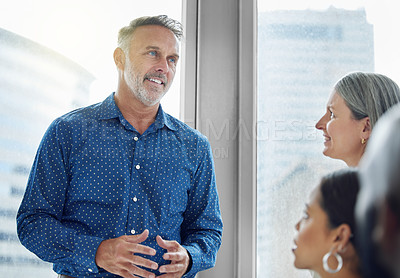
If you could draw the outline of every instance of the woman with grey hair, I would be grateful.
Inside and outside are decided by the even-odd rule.
[[[336,83],[327,103],[326,113],[322,117],[316,124],[316,128],[323,131],[323,135],[325,139],[323,154],[329,157],[343,160],[348,166],[355,167],[357,166],[365,150],[366,145],[372,130],[376,122],[381,115],[392,106],[400,101],[400,90],[397,84],[389,78],[381,74],[359,72],[355,72],[346,75]]]

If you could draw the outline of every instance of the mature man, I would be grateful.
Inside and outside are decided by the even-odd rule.
[[[361,186],[359,196],[356,207],[356,215],[360,253],[363,260],[364,277],[400,277],[400,164],[400,105],[396,105],[385,114],[378,122],[376,127],[372,133],[371,139],[360,165]]]
[[[17,215],[18,234],[22,244],[41,258],[54,264],[54,270],[62,277],[156,277],[194,277],[197,272],[213,266],[221,243],[222,225],[210,144],[204,136],[164,112],[161,107],[160,100],[169,88],[173,80],[179,55],[178,39],[182,36],[181,24],[165,16],[137,18],[120,30],[117,49],[113,52],[119,78],[117,90],[101,103],[73,111],[55,120],[48,129],[40,145],[32,168],[25,195]]]

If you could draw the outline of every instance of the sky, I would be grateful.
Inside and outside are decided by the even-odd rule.
[[[321,10],[329,8],[331,6],[338,8],[353,10],[362,8],[366,10],[367,21],[374,26],[375,46],[375,72],[387,75],[394,80],[400,85],[400,38],[398,30],[400,26],[400,15],[399,17],[400,4],[400,0],[281,0],[277,1],[265,0],[258,0],[258,12],[285,9],[306,9]]]
[[[259,12],[283,9],[294,9],[298,10],[307,9],[316,9],[318,10],[325,9],[332,5],[338,8],[356,9],[365,5],[366,0],[317,0],[284,0],[274,1],[266,0],[258,0],[258,8]]]

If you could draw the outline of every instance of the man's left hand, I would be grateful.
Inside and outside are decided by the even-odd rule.
[[[179,244],[178,242],[174,241],[170,241],[162,239],[159,235],[155,238],[157,242],[160,247],[168,251],[162,256],[166,260],[170,260],[171,262],[170,264],[161,266],[158,271],[164,274],[156,277],[165,278],[179,278],[183,276],[186,272],[190,263],[190,257],[186,249]]]

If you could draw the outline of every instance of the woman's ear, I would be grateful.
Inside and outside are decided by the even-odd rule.
[[[350,241],[350,240],[353,236],[350,226],[347,224],[341,224],[340,226],[335,229],[336,233],[336,237],[335,242],[337,244],[338,248],[338,252],[345,250],[348,245]]]
[[[371,134],[372,130],[372,129],[369,117],[366,117],[360,120],[362,125],[362,131],[361,138],[365,140],[368,140]]]
[[[125,54],[123,50],[119,47],[117,47],[114,52],[113,57],[114,57],[114,61],[118,69],[123,70],[125,66]]]

